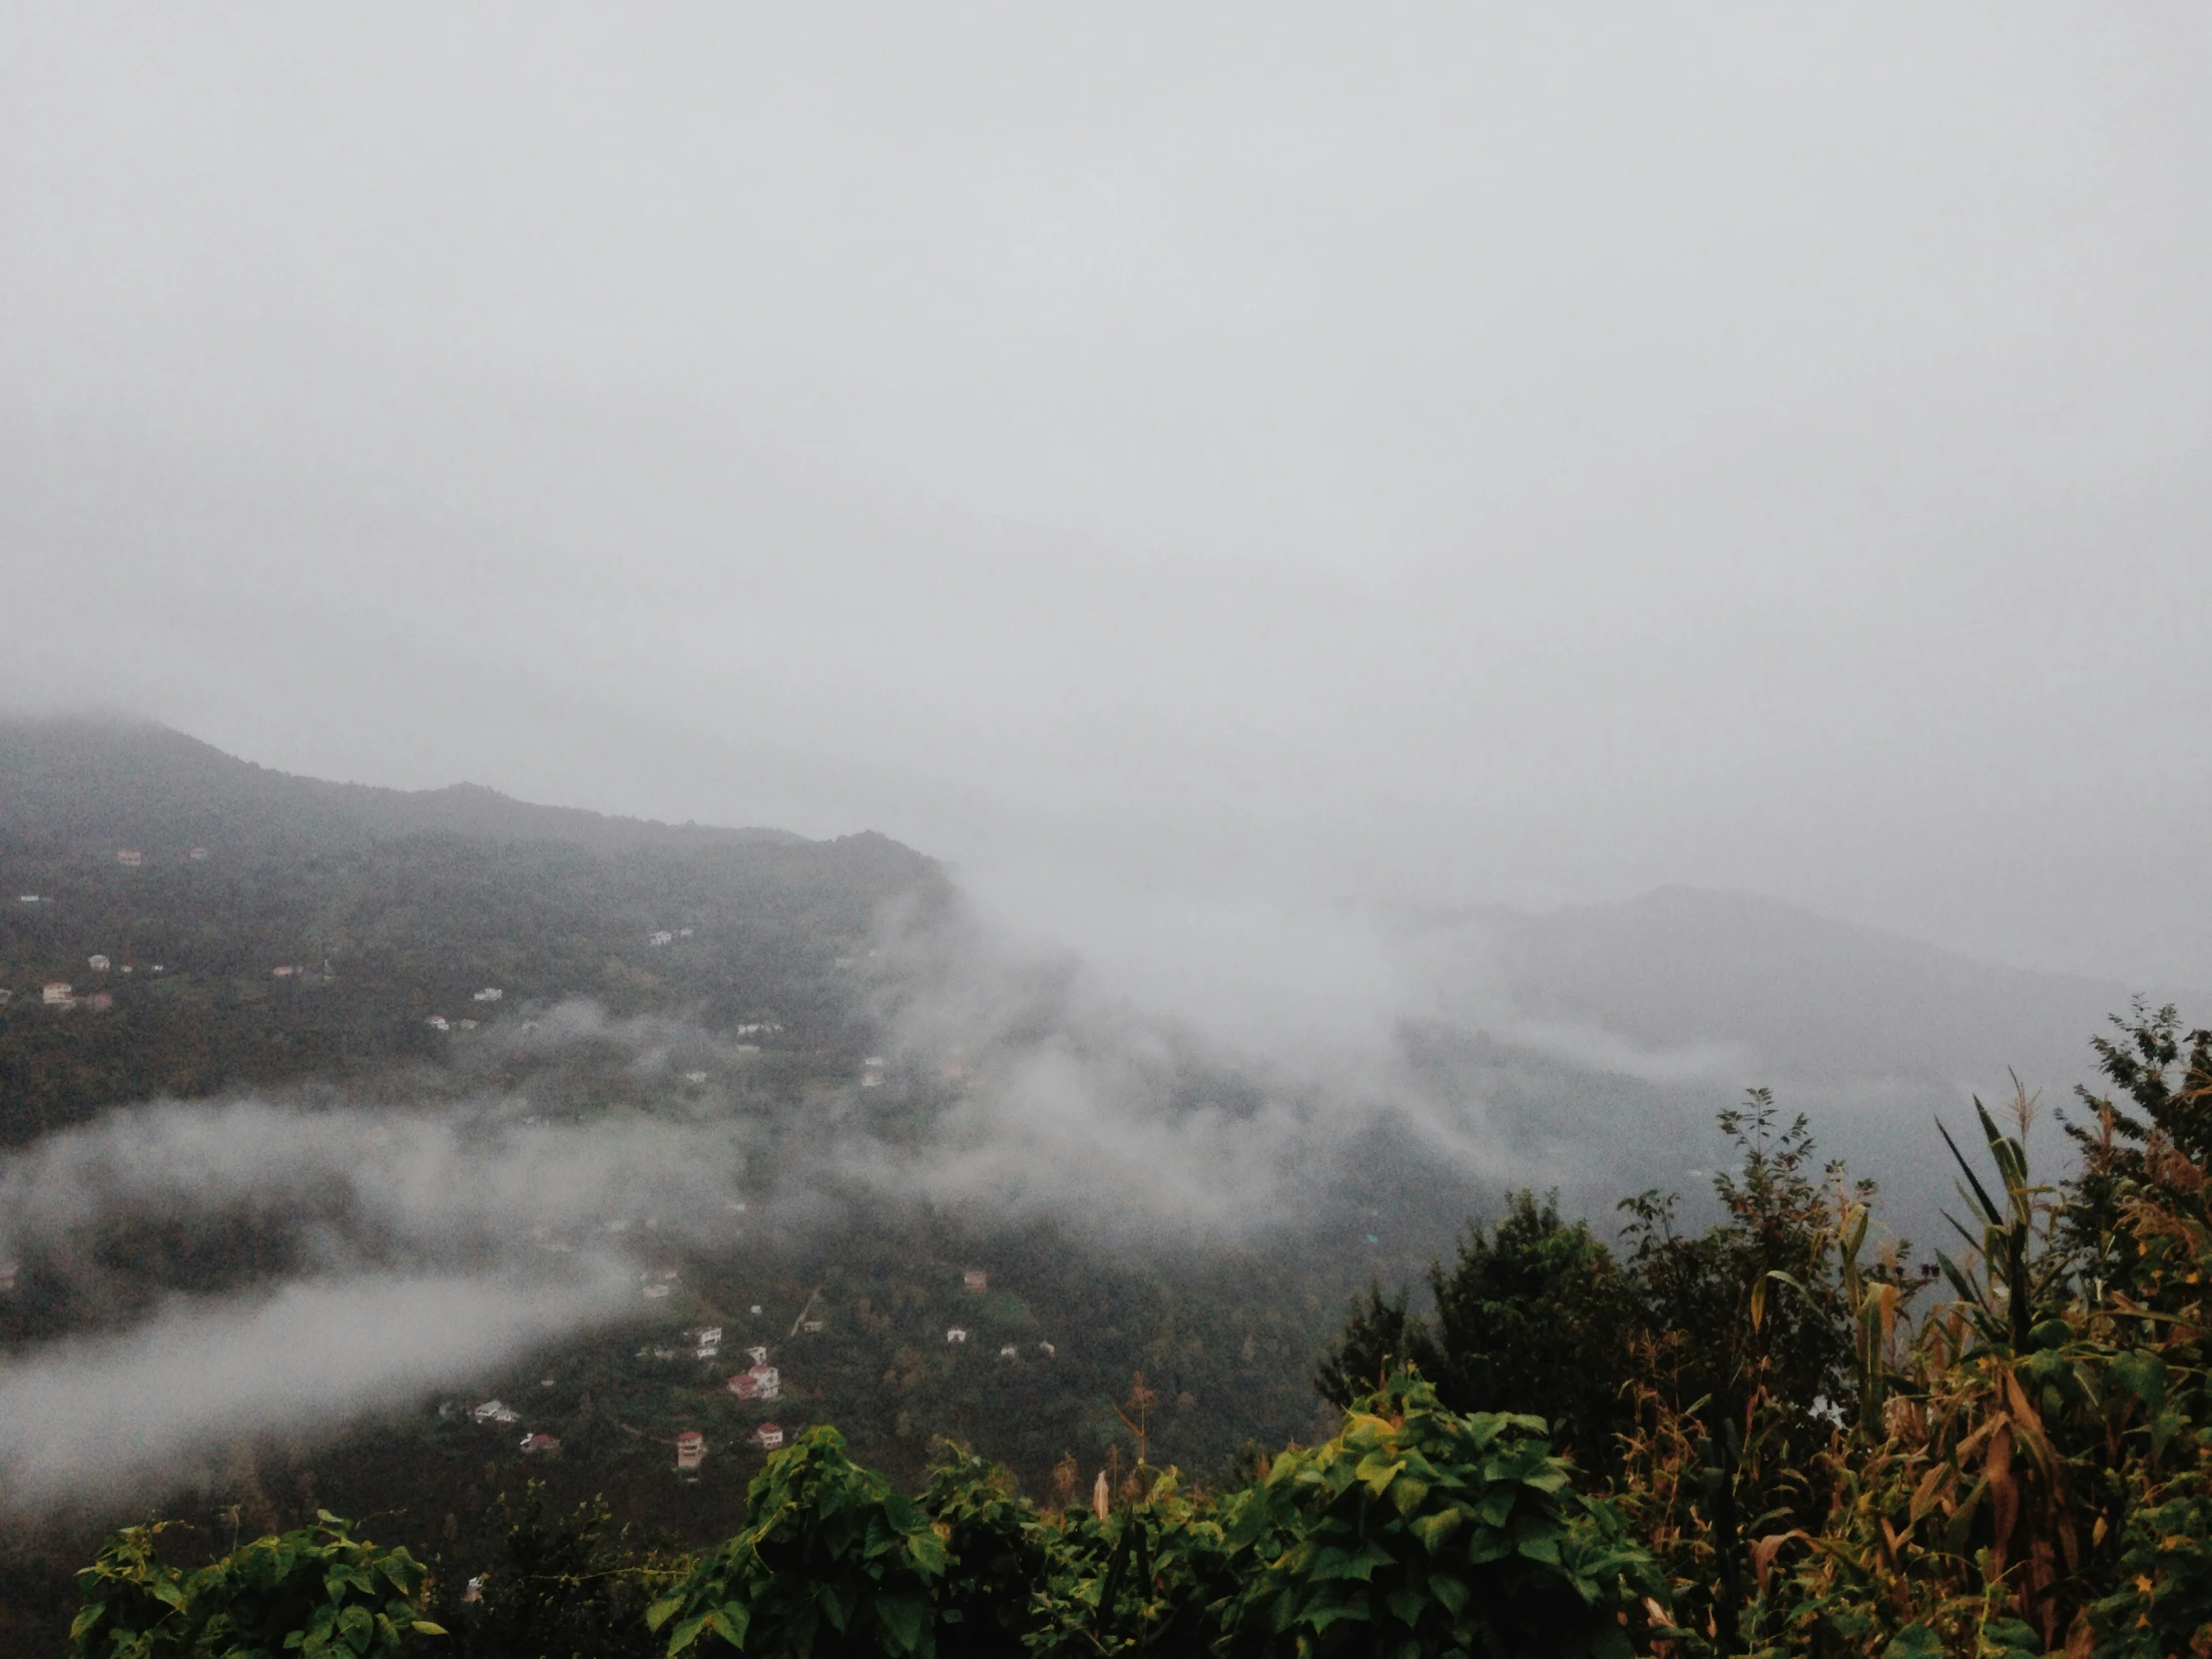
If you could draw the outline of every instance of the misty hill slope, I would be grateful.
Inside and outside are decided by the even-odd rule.
[[[476,993],[496,986],[502,1011],[586,995],[617,1015],[663,1013],[725,1026],[748,1020],[778,1023],[782,1044],[836,1058],[868,1041],[849,964],[889,904],[925,911],[946,901],[950,886],[934,861],[873,832],[817,842],[778,831],[681,829],[525,805],[470,786],[419,795],[332,785],[263,771],[162,728],[85,722],[0,725],[0,1144],[18,1144],[112,1105],[162,1094],[190,1096],[434,1058],[447,1030],[487,1012]],[[47,982],[68,984],[75,1006],[44,1003]]]
[[[1671,885],[1624,902],[1531,915],[1492,911],[1506,980],[1519,1004],[1539,1019],[1590,1023],[1651,1050],[1731,1044],[1743,1052],[1749,1081],[1834,1085],[1885,1081],[1990,1090],[2014,1067],[2031,1086],[2067,1085],[2086,1074],[2089,1038],[2143,986],[1997,966],[1906,938],[1842,923],[1783,902],[1737,893]]]
[[[0,721],[0,833],[68,844],[128,847],[165,855],[216,843],[260,845],[289,837],[309,837],[322,847],[434,830],[497,839],[558,841],[604,852],[804,843],[804,837],[781,830],[678,826],[521,802],[474,784],[416,792],[328,782],[265,769],[159,724],[82,718]]]

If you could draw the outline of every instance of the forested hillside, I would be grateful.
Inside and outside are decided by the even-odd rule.
[[[429,1553],[495,1551],[510,1498],[534,1477],[564,1506],[604,1493],[617,1523],[668,1550],[697,1546],[739,1524],[764,1424],[837,1423],[855,1449],[904,1480],[919,1479],[937,1434],[963,1435],[1042,1491],[1062,1460],[1118,1456],[1116,1403],[1141,1370],[1161,1392],[1154,1443],[1189,1469],[1228,1471],[1246,1446],[1313,1431],[1319,1407],[1306,1376],[1317,1345],[1371,1272],[1405,1273],[1447,1239],[1475,1192],[1404,1137],[1377,1135],[1361,1167],[1318,1172],[1300,1207],[1256,1239],[1123,1236],[1111,1247],[1046,1206],[936,1205],[849,1161],[922,1155],[965,1108],[977,1055],[883,1046],[899,993],[875,954],[884,933],[925,930],[954,900],[935,863],[876,834],[817,843],[777,832],[679,830],[524,807],[476,790],[404,796],[267,774],[161,730],[66,723],[0,729],[0,1136],[16,1153],[0,1215],[0,1345],[27,1366],[92,1333],[122,1343],[183,1309],[270,1309],[293,1288],[406,1272],[535,1273],[612,1255],[637,1277],[620,1315],[332,1418],[307,1376],[268,1387],[298,1412],[146,1464],[136,1483],[211,1544],[232,1507],[253,1526],[298,1526],[323,1506],[385,1516],[379,1535]],[[88,1485],[82,1503],[40,1501],[0,1522],[0,1648],[58,1641],[74,1571],[117,1499]],[[405,1207],[426,1145],[500,1201],[448,1195],[425,1233]],[[1203,1066],[1170,1077],[1175,1112],[1255,1111],[1251,1084]],[[131,1177],[121,1163],[164,1135],[235,1178],[168,1181],[159,1150]],[[740,1398],[729,1386],[760,1348],[781,1376],[773,1398]],[[623,1150],[657,1135],[672,1152],[637,1187]],[[0,1435],[9,1456],[55,1431],[26,1416]],[[684,1431],[705,1436],[702,1466],[678,1473],[674,1446]]]
[[[617,1013],[665,1010],[719,1026],[773,1021],[775,1045],[849,1073],[870,1033],[857,1018],[852,967],[884,907],[942,905],[947,886],[933,862],[876,834],[816,843],[776,831],[687,830],[522,805],[477,789],[416,794],[324,784],[262,771],[165,729],[69,722],[0,727],[0,1144],[21,1144],[117,1102],[359,1072],[404,1060],[436,1061],[458,1026],[571,997],[590,996]],[[46,1006],[42,988],[67,984],[74,1006]]]

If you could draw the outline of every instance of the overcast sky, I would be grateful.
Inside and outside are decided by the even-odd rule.
[[[0,20],[0,699],[138,709],[269,766],[412,788],[472,779],[535,800],[830,833],[872,826],[980,871],[1048,866],[1160,892],[1418,902],[1600,900],[1671,880],[1753,889],[2006,960],[2212,984],[2207,709],[2212,707],[2212,14],[2199,7],[258,7],[6,5]]]

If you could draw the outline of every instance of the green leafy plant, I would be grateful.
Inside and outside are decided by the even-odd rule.
[[[1429,1383],[1399,1375],[1349,1416],[1340,1434],[1322,1446],[1280,1454],[1259,1484],[1232,1501],[1227,1526],[1244,1582],[1223,1611],[1224,1652],[1257,1656],[1479,1654],[1491,1659],[1535,1655],[1627,1657],[1661,1605],[1665,1585],[1652,1558],[1629,1540],[1617,1510],[1574,1492],[1568,1465],[1551,1452],[1542,1418],[1514,1413],[1456,1414],[1442,1407]]]
[[[887,1654],[932,1659],[936,1651],[935,1592],[947,1575],[946,1543],[913,1500],[893,1490],[881,1475],[852,1463],[836,1430],[818,1425],[775,1454],[748,1489],[750,1524],[735,1537],[698,1559],[689,1573],[645,1614],[650,1629],[669,1629],[668,1655],[727,1648],[775,1659],[826,1659],[830,1656]]]
[[[348,1523],[323,1510],[315,1527],[262,1537],[201,1568],[182,1570],[160,1561],[157,1542],[166,1525],[128,1527],[111,1536],[92,1565],[79,1574],[82,1604],[70,1630],[71,1659],[358,1659],[415,1652],[446,1632],[422,1616],[426,1571],[403,1549],[386,1550],[351,1537]]]

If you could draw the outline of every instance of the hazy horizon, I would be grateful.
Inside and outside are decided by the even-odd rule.
[[[1994,961],[2159,983],[2212,984],[2199,709],[2212,681],[2191,629],[2212,596],[2212,264],[2210,24],[2199,11],[1974,7],[1811,17],[1723,7],[1623,16],[1409,7],[1387,28],[1305,9],[1039,14],[987,7],[766,19],[680,6],[643,17],[84,9],[0,18],[0,545],[13,628],[0,703],[131,710],[283,771],[417,789],[470,780],[539,803],[830,834],[871,827],[1078,920],[1095,892],[1162,912],[1604,901],[1674,882],[1760,893]]]

